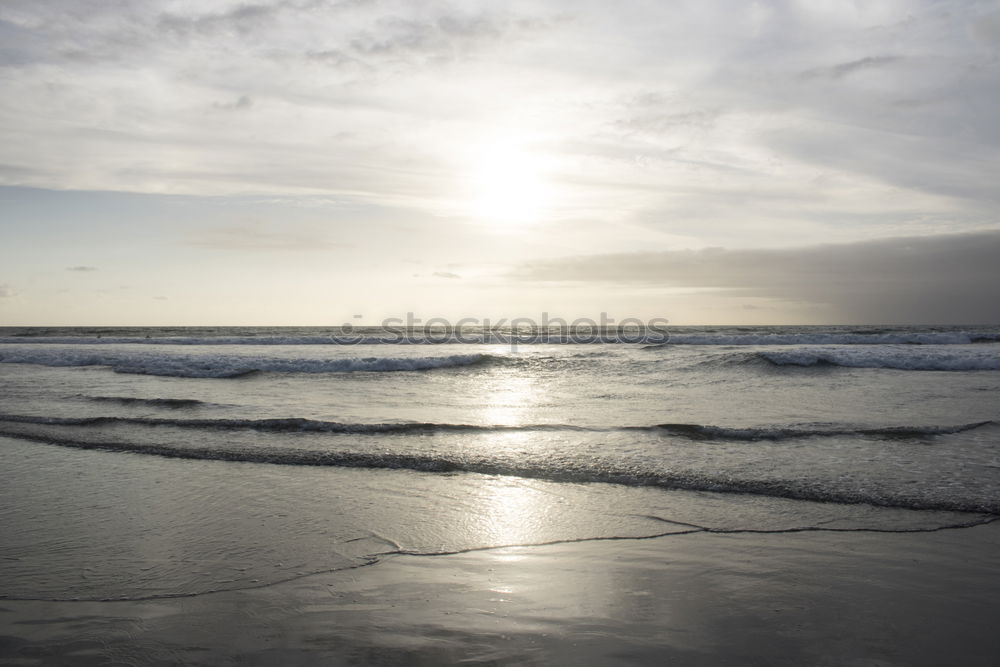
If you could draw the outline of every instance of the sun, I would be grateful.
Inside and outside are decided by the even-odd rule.
[[[470,174],[471,212],[476,219],[493,224],[522,225],[539,222],[549,198],[549,189],[545,181],[543,157],[515,144],[498,142],[483,147],[473,158],[473,167]]]

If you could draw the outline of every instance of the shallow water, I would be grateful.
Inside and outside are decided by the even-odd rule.
[[[995,328],[722,328],[673,330],[670,341],[616,343],[611,335],[583,344],[548,338],[533,344],[502,345],[480,331],[477,344],[379,342],[377,332],[365,332],[359,345],[330,344],[330,330],[223,329],[17,330],[0,331],[0,533],[0,597],[42,599],[138,599],[259,586],[311,573],[355,567],[394,553],[443,553],[497,546],[696,531],[923,530],[982,522],[1000,513],[1000,423],[995,395],[1000,386],[1000,336]]]

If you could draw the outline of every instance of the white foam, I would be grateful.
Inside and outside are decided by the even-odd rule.
[[[933,346],[923,347],[904,346],[836,347],[760,351],[757,355],[777,365],[813,366],[823,364],[861,368],[878,368],[908,370],[966,371],[987,370],[1000,370],[1000,349],[994,346],[970,346],[960,347]]]
[[[41,348],[0,350],[0,363],[23,363],[50,366],[105,366],[121,373],[200,378],[217,378],[234,377],[254,372],[321,373],[414,371],[478,364],[486,360],[490,355],[475,354],[432,357],[379,357],[324,359],[286,358],[222,354],[187,354],[45,347]]]
[[[655,332],[641,335],[637,332],[607,333],[583,331],[575,333],[546,332],[513,334],[504,332],[469,332],[453,333],[419,332],[406,334],[387,331],[379,334],[337,334],[325,336],[256,336],[160,337],[80,336],[0,337],[0,344],[30,344],[34,345],[65,344],[95,346],[115,344],[137,345],[230,346],[298,346],[410,345],[468,344],[487,345],[505,345],[513,343],[519,345],[544,344],[645,343],[650,344],[663,343],[669,336]]]
[[[989,340],[1000,339],[999,335],[970,333],[958,331],[958,332],[890,333],[872,334],[850,333],[805,333],[783,334],[676,334],[671,336],[669,345],[718,345],[722,346],[743,345],[895,345],[903,344],[932,345],[962,345],[974,343],[978,340]]]

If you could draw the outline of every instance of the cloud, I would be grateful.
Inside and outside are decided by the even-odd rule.
[[[709,129],[714,126],[722,112],[718,109],[691,107],[689,101],[655,93],[648,92],[637,95],[632,101],[626,102],[627,116],[614,121],[614,126],[627,133],[636,132],[645,132],[655,134],[662,134],[671,132]]]
[[[1000,230],[974,233],[883,239],[841,244],[828,244],[794,248],[734,249],[719,248],[629,253],[564,258],[522,264],[512,276],[522,281],[613,284],[626,288],[657,287],[668,288],[708,288],[720,295],[754,297],[795,303],[830,306],[843,323],[1000,323]]]
[[[240,3],[225,11],[204,13],[182,13],[174,11],[165,11],[155,16],[154,23],[157,33],[165,32],[180,40],[187,40],[199,38],[217,38],[235,35],[244,38],[273,29],[283,18],[299,16],[303,20],[307,20],[319,10],[326,8],[336,8],[338,4],[351,4],[331,2],[327,0],[279,0],[275,2]]]
[[[336,68],[347,67],[361,67],[367,69],[372,69],[369,65],[358,58],[348,54],[341,50],[337,49],[327,49],[323,50],[307,50],[304,55],[307,60],[313,61]]]
[[[16,296],[17,292],[13,288],[6,284],[0,284],[0,298],[10,298]]]
[[[428,58],[444,61],[465,55],[474,49],[492,43],[501,43],[549,26],[551,22],[524,18],[514,18],[501,14],[475,13],[466,14],[447,13],[431,18],[403,18],[392,16],[382,18],[374,25],[372,30],[363,32],[349,41],[349,49],[358,56],[380,58]]]
[[[1000,43],[1000,12],[993,12],[993,13],[982,16],[972,20],[969,25],[969,31],[971,36],[980,46],[990,50],[995,49]]]
[[[66,268],[67,271],[82,272],[93,272],[98,271],[98,267],[80,265],[82,266],[75,266]]]
[[[450,279],[459,279],[463,277],[458,274],[451,272],[442,271],[438,271],[431,274],[435,277]]]
[[[274,3],[253,3],[239,4],[227,11],[212,13],[187,15],[173,12],[165,12],[159,15],[156,24],[159,29],[181,39],[189,39],[193,37],[216,37],[221,34],[234,33],[245,36],[269,26],[283,13],[290,11],[306,11],[326,3],[322,2],[305,2],[301,3],[282,1]]]
[[[252,98],[247,95],[241,95],[234,101],[226,103],[213,103],[214,108],[222,110],[238,110],[249,109],[253,104]]]
[[[822,77],[837,79],[862,70],[883,67],[897,62],[902,59],[897,56],[868,56],[863,58],[826,67],[814,68],[802,72],[801,76],[805,78]]]
[[[227,250],[311,251],[320,251],[348,247],[350,244],[336,242],[330,239],[325,232],[309,227],[283,226],[256,222],[224,226],[199,231],[188,236],[185,241],[187,245],[205,248]]]
[[[688,236],[701,243],[734,245],[740,235],[787,234],[788,242],[864,237],[868,223],[893,228],[893,234],[979,228],[994,221],[1000,194],[991,177],[1000,171],[1000,125],[994,121],[1000,98],[995,56],[996,12],[982,3],[733,3],[716,0],[622,4],[541,0],[531,3],[279,0],[230,1],[208,5],[160,0],[138,3],[53,0],[5,3],[0,30],[4,76],[0,88],[0,183],[43,188],[215,195],[342,196],[364,205],[395,205],[433,216],[469,210],[462,178],[483,168],[482,145],[511,140],[542,164],[553,193],[550,222],[605,222]],[[240,241],[223,231],[206,233],[197,243],[219,247],[286,247],[295,243],[262,238]]]

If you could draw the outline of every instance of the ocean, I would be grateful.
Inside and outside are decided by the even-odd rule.
[[[840,532],[845,546],[859,533],[940,531],[989,523],[1000,515],[1000,326],[820,327],[681,327],[623,337],[614,331],[539,331],[387,332],[381,329],[254,327],[140,328],[3,328],[0,341],[0,598],[12,600],[153,600],[263,587],[316,574],[367,567],[398,554],[450,554],[505,546],[711,533]]]

